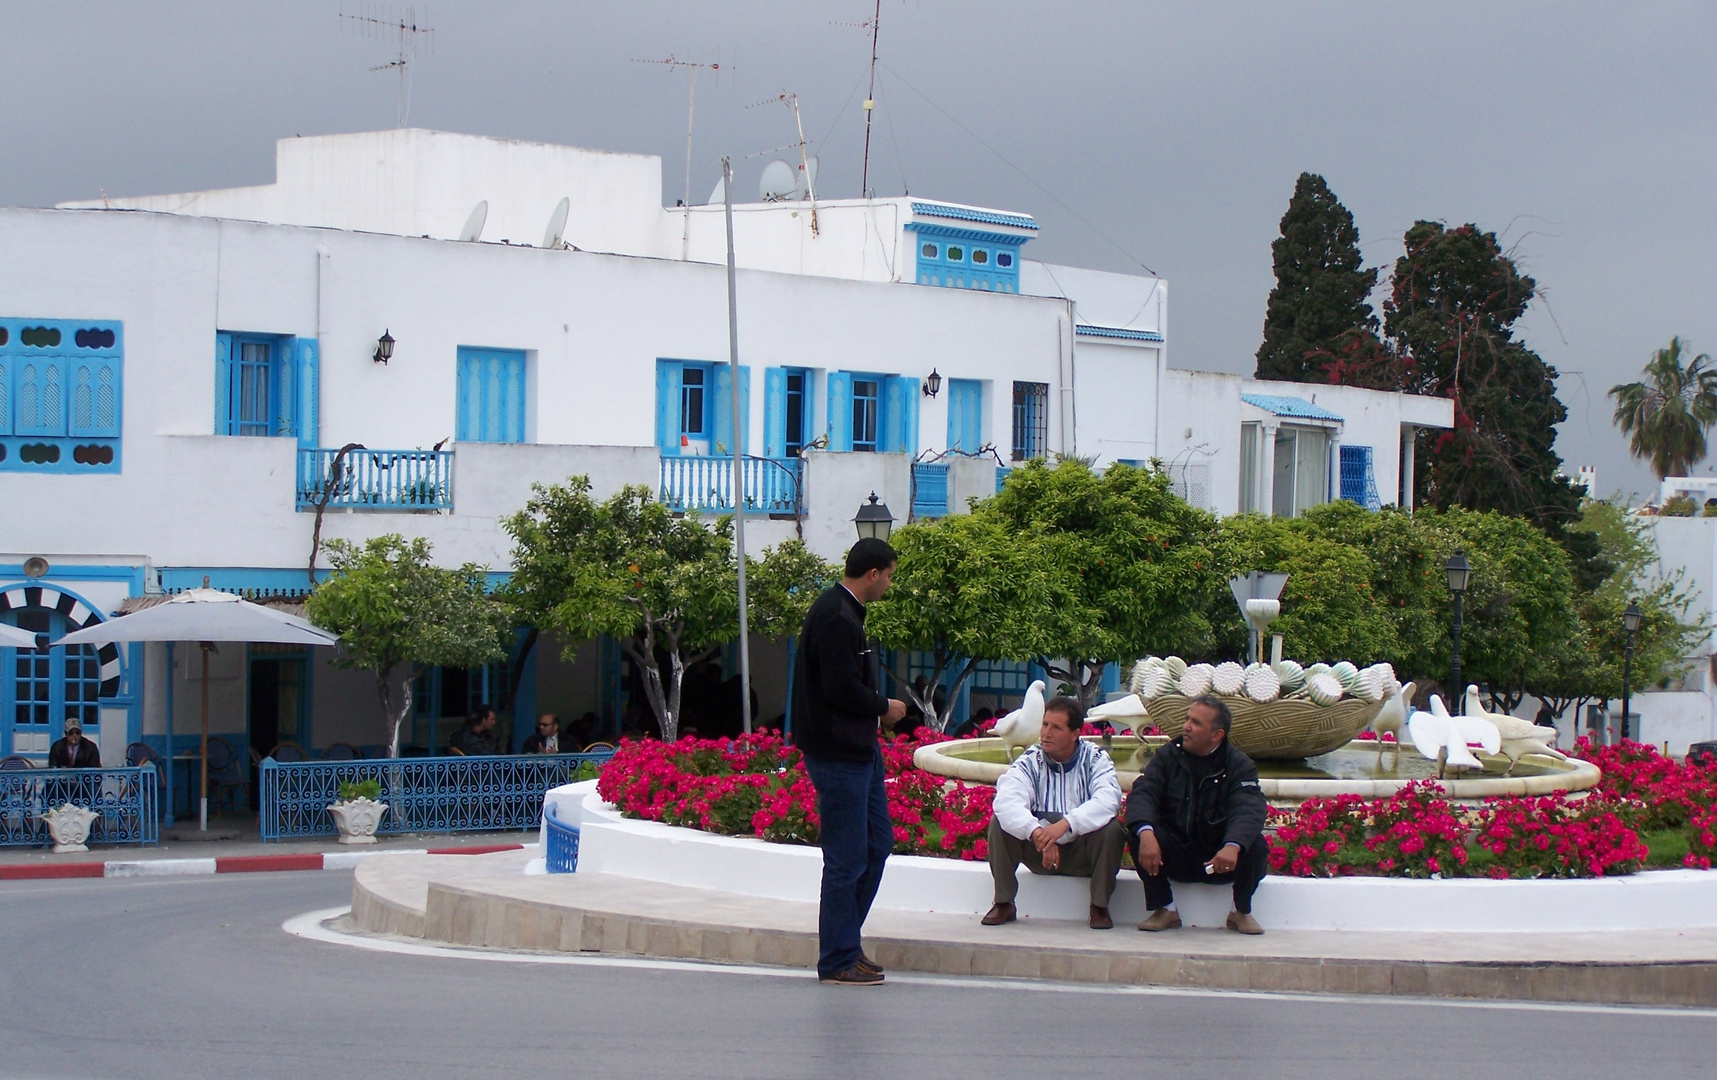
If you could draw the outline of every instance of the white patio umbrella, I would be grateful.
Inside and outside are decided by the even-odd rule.
[[[37,634],[5,623],[0,623],[0,646],[34,649],[37,647]]]
[[[177,594],[168,601],[67,634],[51,645],[102,644],[120,642],[149,642],[198,641],[202,650],[200,829],[207,830],[208,732],[209,654],[216,643],[242,643],[257,642],[320,645],[336,645],[338,637],[297,616],[245,600],[235,595],[204,587]],[[169,752],[171,741],[171,720],[169,716]]]

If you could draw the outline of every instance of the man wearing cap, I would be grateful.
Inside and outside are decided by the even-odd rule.
[[[66,719],[64,727],[65,736],[51,745],[48,764],[50,768],[101,768],[100,753],[95,743],[83,737],[81,723],[77,716],[71,715]]]

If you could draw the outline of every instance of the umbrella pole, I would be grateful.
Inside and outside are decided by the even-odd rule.
[[[207,758],[209,703],[209,654],[212,648],[212,642],[202,642],[201,734],[200,749],[200,762],[201,774],[199,791],[200,797],[200,831],[207,831],[208,809],[207,791],[208,787],[208,763]]]

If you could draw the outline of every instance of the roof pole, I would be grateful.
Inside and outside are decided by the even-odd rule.
[[[737,574],[741,684],[741,703],[743,730],[748,736],[752,731],[750,662],[749,658],[746,565],[747,560],[744,529],[746,503],[744,481],[742,385],[737,336],[736,278],[731,190],[732,175],[730,159],[724,157],[722,161],[725,219],[727,243],[727,287],[732,393],[732,491],[734,511],[734,529],[737,557]]]

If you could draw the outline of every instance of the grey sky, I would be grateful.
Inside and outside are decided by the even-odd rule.
[[[1404,229],[1419,217],[1498,229],[1545,297],[1526,318],[1526,337],[1562,373],[1561,394],[1571,413],[1557,444],[1568,466],[1597,464],[1603,490],[1646,490],[1653,482],[1613,429],[1604,390],[1636,375],[1651,351],[1679,333],[1700,350],[1717,351],[1717,271],[1710,256],[1717,227],[1716,7],[1708,3],[1086,3],[1036,4],[884,0],[871,186],[1031,212],[1044,225],[1031,256],[1125,271],[1135,258],[1171,281],[1170,354],[1175,366],[1250,372],[1272,277],[1269,246],[1299,170],[1320,171],[1357,217],[1368,263],[1392,265]],[[365,69],[391,59],[391,46],[344,31],[338,13],[369,10],[363,2],[0,3],[8,72],[0,91],[0,203],[13,205],[268,182],[276,137],[393,127],[396,81]],[[858,195],[867,32],[871,1],[705,3],[432,3],[433,50],[415,66],[412,125],[662,155],[668,204],[681,194],[687,78],[629,60],[678,56],[723,63],[719,83],[700,81],[692,189],[700,200],[715,183],[719,155],[735,157],[744,190],[753,190],[768,151],[792,140],[792,115],[779,106],[744,107],[783,90],[797,92],[823,167],[818,188],[834,198]]]

